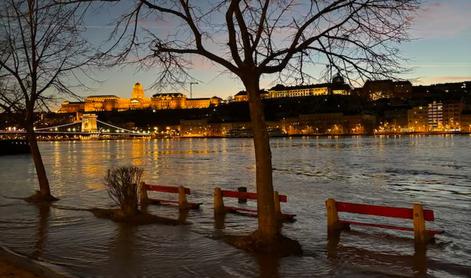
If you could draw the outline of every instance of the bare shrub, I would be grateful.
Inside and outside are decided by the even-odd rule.
[[[123,166],[121,167],[109,169],[105,178],[105,185],[106,185],[108,194],[115,203],[120,206],[123,216],[135,216],[138,212],[138,184],[139,186],[144,169],[132,166]]]

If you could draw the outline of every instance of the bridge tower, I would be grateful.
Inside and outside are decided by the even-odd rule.
[[[97,115],[95,114],[83,114],[82,119],[82,123],[81,128],[82,132],[96,132],[98,131],[97,124]]]

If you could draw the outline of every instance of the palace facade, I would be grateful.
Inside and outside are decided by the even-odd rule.
[[[159,93],[153,95],[151,99],[152,104],[152,108],[157,110],[164,109],[188,109],[203,108],[207,108],[211,106],[216,106],[221,105],[222,99],[218,97],[204,98],[188,98],[184,95],[180,93]]]
[[[128,99],[119,97],[115,95],[95,95],[86,97],[83,102],[72,102],[66,101],[62,103],[61,107],[58,111],[58,113],[93,112],[110,111],[121,111],[132,110],[153,109],[157,110],[166,109],[182,109],[205,108],[212,106],[218,106],[222,101],[222,99],[217,97],[207,98],[188,98],[184,95],[180,93],[172,93],[154,94],[151,98],[145,97],[143,86],[139,83],[135,83],[131,94],[131,98]]]
[[[287,86],[279,84],[271,88],[266,91],[261,90],[260,95],[262,99],[286,98],[297,97],[314,96],[337,95],[350,95],[352,88],[347,84],[345,82],[343,78],[340,74],[336,74],[333,78],[331,83],[314,84],[308,85]],[[248,101],[248,97],[247,92],[241,91],[234,96],[234,101],[241,102]]]

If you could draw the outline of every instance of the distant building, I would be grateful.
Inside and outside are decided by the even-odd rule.
[[[73,102],[65,101],[57,113],[93,112],[110,111],[120,111],[133,110],[150,109],[150,108],[158,110],[163,109],[180,109],[203,108],[207,108],[211,106],[219,106],[223,99],[217,97],[207,98],[197,98],[189,99],[184,95],[180,93],[174,93],[156,94],[149,98],[145,96],[143,86],[139,83],[135,83],[131,95],[131,99],[121,98],[115,95],[95,95],[86,97],[84,102]]]
[[[234,101],[237,102],[247,102],[248,100],[248,95],[246,91],[239,91],[234,97]]]
[[[464,108],[464,102],[460,101],[456,102],[450,102],[434,101],[424,106],[418,106],[408,110],[408,118],[409,130],[414,132],[441,131],[448,131],[459,130],[466,125],[463,121],[462,113]]]
[[[455,101],[457,102],[452,102],[444,103],[443,112],[443,120],[445,128],[457,130],[461,128],[462,120],[463,122],[462,115],[465,105],[466,104],[462,101]]]
[[[135,83],[131,96],[131,98],[129,101],[129,109],[134,110],[138,110],[150,108],[151,102],[150,98],[145,97],[144,92],[143,86],[139,83]]]
[[[74,102],[64,101],[61,106],[61,107],[58,111],[58,113],[70,113],[83,112],[85,108],[85,102]]]
[[[412,108],[408,110],[408,127],[411,132],[424,132],[428,131],[428,111],[426,106],[418,106]]]
[[[123,99],[117,96],[113,95],[96,95],[94,96],[90,96],[85,98],[84,112],[98,112],[103,111],[124,110],[129,110],[129,99]]]
[[[333,78],[331,83],[314,84],[308,85],[286,86],[279,84],[271,88],[266,91],[262,90],[260,93],[262,99],[287,98],[299,97],[314,96],[337,95],[350,95],[352,88],[347,84],[344,81],[340,74],[336,74]],[[244,102],[248,101],[248,96],[246,91],[239,91],[234,97],[234,101],[239,102]]]
[[[373,101],[381,99],[400,98],[404,99],[410,97],[412,93],[412,85],[410,81],[403,81],[381,80],[368,80],[361,89],[358,90],[358,94]]]
[[[246,91],[239,91],[233,98],[235,102],[247,102],[248,100],[248,95]],[[263,99],[267,98],[267,96],[268,92],[264,90],[261,90],[260,93],[261,98]]]
[[[188,98],[184,95],[180,93],[160,93],[158,94],[154,94],[151,99],[151,107],[156,110],[167,109],[188,109],[203,108],[207,108],[211,106],[217,106],[221,104],[222,100],[221,98],[215,96],[210,98]]]
[[[461,131],[468,132],[470,132],[471,134],[471,114],[462,114],[461,117]]]
[[[345,83],[343,77],[340,76],[340,74],[336,74],[333,78],[331,83],[327,83],[307,85],[290,86],[286,86],[279,84],[271,88],[265,96],[265,98],[276,98],[297,97],[314,96],[337,95],[350,95],[352,89],[349,85]]]
[[[297,117],[289,118],[280,121],[281,133],[289,135],[312,135],[327,134],[331,135],[354,134],[367,134],[372,133],[376,120],[376,116],[358,114],[354,115],[345,115],[342,113],[321,113],[319,114],[302,114]]]
[[[428,125],[430,130],[435,130],[443,127],[443,104],[442,102],[433,101],[433,102],[428,104],[427,110],[428,120]]]
[[[186,98],[183,94],[179,93],[160,93],[158,94],[154,94],[151,99],[152,107],[154,109],[160,110],[165,109],[181,109],[185,108],[186,104]]]

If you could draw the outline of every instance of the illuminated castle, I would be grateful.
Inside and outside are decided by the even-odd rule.
[[[170,109],[182,109],[203,108],[207,108],[211,106],[218,106],[222,101],[219,97],[205,98],[188,98],[184,95],[180,93],[174,93],[154,94],[151,99],[145,96],[143,87],[138,81],[133,87],[130,99],[122,98],[115,95],[97,95],[86,97],[84,102],[73,102],[65,101],[57,113],[93,112],[108,111],[121,111],[132,110],[153,109],[157,110]]]
[[[133,89],[131,96],[131,99],[143,99],[145,97],[144,94],[144,90],[142,86],[139,82],[138,82],[134,84]]]

